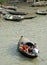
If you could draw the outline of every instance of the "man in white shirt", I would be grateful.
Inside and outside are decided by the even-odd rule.
[[[38,48],[35,42],[34,45],[32,52],[34,54],[38,54],[39,52]]]
[[[32,54],[38,54],[39,52],[40,51],[36,48],[34,48],[32,52],[34,53]]]

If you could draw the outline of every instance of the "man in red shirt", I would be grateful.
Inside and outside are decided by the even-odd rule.
[[[26,45],[21,45],[20,48],[22,51],[26,51],[28,48],[28,46]]]

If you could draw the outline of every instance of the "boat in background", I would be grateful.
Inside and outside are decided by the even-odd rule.
[[[47,10],[37,10],[36,14],[43,15],[47,15]]]
[[[36,2],[32,4],[32,7],[43,7],[47,5],[43,2]]]
[[[4,18],[5,20],[12,21],[20,21],[24,19],[24,16],[18,15],[19,16],[15,16],[8,14],[6,14]]]

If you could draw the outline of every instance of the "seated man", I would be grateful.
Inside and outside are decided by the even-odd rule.
[[[29,46],[21,44],[20,47],[21,50],[23,51],[27,51],[28,47]]]
[[[33,54],[38,54],[39,52],[37,48],[34,48],[32,51]]]
[[[37,48],[36,42],[33,47],[32,53],[34,54],[38,54],[39,52],[39,50]]]

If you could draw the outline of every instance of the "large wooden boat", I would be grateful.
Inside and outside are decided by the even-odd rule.
[[[5,9],[16,11],[17,9],[17,7],[13,6],[1,6]]]

